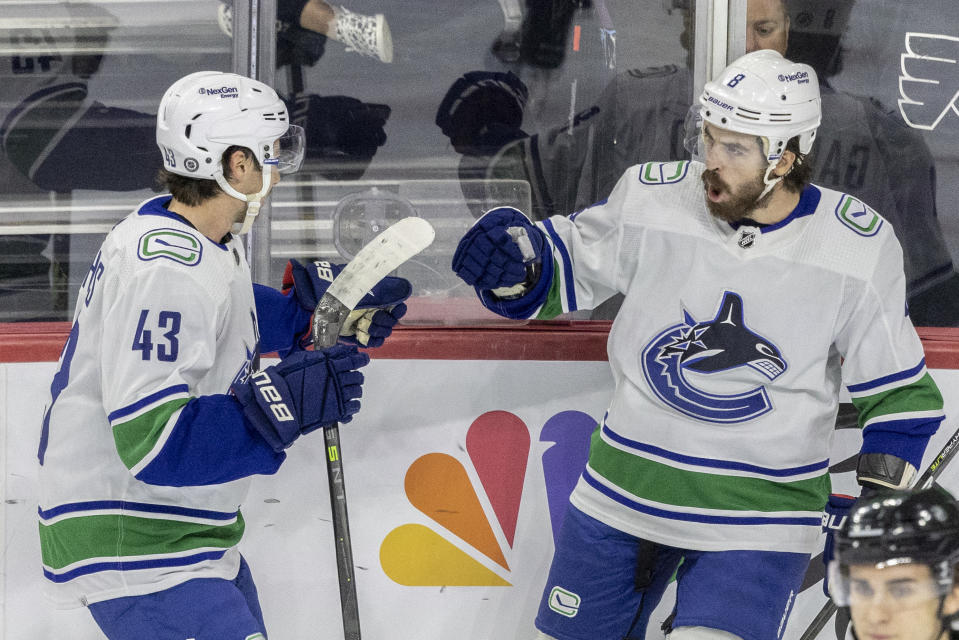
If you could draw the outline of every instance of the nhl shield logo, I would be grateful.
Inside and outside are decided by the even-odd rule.
[[[741,231],[738,241],[739,247],[745,249],[752,247],[755,241],[757,234],[755,230],[747,229]]]

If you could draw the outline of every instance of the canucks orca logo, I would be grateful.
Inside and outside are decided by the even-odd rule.
[[[247,382],[255,370],[255,359],[258,355],[256,348],[252,351],[244,344],[247,357],[244,363],[240,368],[232,381],[231,386]]]
[[[687,371],[720,376],[725,372],[744,366],[752,368],[771,381],[785,371],[787,365],[777,348],[769,341],[748,329],[744,323],[743,301],[737,293],[726,291],[715,319],[699,323],[684,309],[684,322],[669,327],[654,338],[643,350],[641,360],[645,377],[651,388],[662,401],[684,414],[699,420],[717,423],[735,423],[747,421],[769,412],[773,408],[764,385],[740,393],[725,395],[714,394],[694,387],[685,376]]]
[[[252,352],[244,340],[244,346],[246,354],[246,360],[237,373],[234,378],[231,386],[247,382],[253,373],[259,369],[260,356],[259,349],[259,335],[256,316],[254,311],[250,309],[250,315],[252,323],[254,336],[254,347]]]

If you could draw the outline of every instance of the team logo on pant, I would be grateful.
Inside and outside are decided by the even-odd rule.
[[[551,591],[548,602],[550,609],[559,614],[571,618],[576,616],[578,612],[581,600],[579,595],[555,585]]]
[[[697,388],[696,384],[707,385],[707,379],[716,379],[721,383],[728,372],[747,366],[766,379],[773,380],[784,372],[787,365],[779,350],[768,340],[750,330],[744,322],[743,300],[736,292],[725,291],[717,315],[710,321],[698,322],[684,309],[684,322],[669,327],[652,339],[642,351],[641,362],[645,378],[657,397],[671,407],[692,418],[712,423],[737,423],[747,421],[771,411],[773,407],[764,386],[759,386],[737,393],[718,393]]]

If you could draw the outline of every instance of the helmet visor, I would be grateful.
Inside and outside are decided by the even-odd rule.
[[[264,160],[264,164],[274,166],[280,174],[287,174],[296,172],[301,166],[304,158],[306,146],[304,129],[300,126],[291,124],[286,133],[274,142],[274,152],[271,158]]]
[[[916,608],[950,593],[953,575],[937,576],[936,568],[923,564],[916,564],[907,559],[891,559],[877,564],[842,565],[834,559],[828,566],[829,588],[830,596],[837,605],[843,607],[860,607],[882,605],[904,611]]]

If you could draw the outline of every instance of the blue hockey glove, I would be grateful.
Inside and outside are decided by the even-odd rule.
[[[278,363],[252,375],[247,382],[234,384],[233,389],[234,395],[242,406],[248,425],[266,441],[277,453],[287,448],[301,435],[333,422],[349,422],[359,410],[362,392],[363,374],[357,370],[369,363],[369,356],[352,346],[338,345],[319,351],[301,351],[289,356]]]
[[[822,520],[822,529],[826,536],[823,554],[823,561],[826,567],[825,576],[823,582],[823,591],[826,596],[830,598],[828,582],[829,565],[834,555],[834,543],[836,534],[842,526],[849,514],[856,499],[851,496],[840,494],[831,494],[825,507]]]
[[[526,290],[537,283],[528,279],[528,265],[535,262],[541,264],[546,250],[545,235],[521,212],[511,207],[499,207],[488,212],[474,223],[459,242],[452,261],[452,269],[465,282],[481,290],[489,290],[523,285]],[[515,232],[510,230],[522,229],[529,240],[532,255],[524,255]]]
[[[373,348],[382,346],[387,338],[391,335],[393,328],[406,313],[407,307],[405,303],[401,303],[387,309],[361,309],[355,310],[348,315],[340,330],[340,342]]]
[[[377,347],[382,345],[394,327],[407,311],[404,301],[412,294],[412,284],[404,278],[389,276],[379,282],[359,303],[354,311],[349,314],[340,331],[341,341],[366,347]],[[315,260],[305,265],[295,260],[289,260],[283,278],[282,292],[288,295],[292,293],[303,310],[312,314],[317,303],[344,265]],[[308,346],[310,328],[308,324],[303,333],[298,334],[296,342],[302,347]]]

